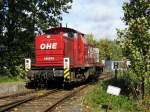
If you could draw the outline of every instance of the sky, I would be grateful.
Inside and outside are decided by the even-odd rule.
[[[116,37],[116,28],[121,28],[122,30],[125,26],[121,19],[123,16],[123,12],[122,8],[123,0],[73,0],[72,7],[72,9],[70,9],[68,14],[63,14],[63,25],[67,24],[68,27],[71,28],[75,29],[81,32],[86,34],[90,34],[92,33],[97,40],[101,39],[102,38],[107,38],[111,40],[115,39]]]

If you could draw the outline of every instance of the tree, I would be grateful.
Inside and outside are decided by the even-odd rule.
[[[97,48],[98,46],[100,53],[100,59],[103,60],[107,59],[116,60],[121,60],[122,56],[122,52],[120,48],[117,44],[115,40],[113,41],[109,40],[105,38],[104,39],[100,39],[98,43],[98,44]]]
[[[68,13],[68,9],[70,9],[72,0],[2,0],[4,1],[0,1],[0,46],[3,45],[7,49],[2,55],[4,56],[0,56],[1,68],[2,70],[5,66],[5,68],[9,68],[11,74],[16,74],[15,71],[15,67],[19,65],[24,62],[24,57],[27,57],[29,53],[30,55],[31,49],[32,45],[33,47],[33,42],[35,34],[41,30],[45,30],[50,26],[58,26],[59,22],[63,19],[62,18],[61,14],[64,12]]]
[[[92,45],[96,45],[97,44],[96,40],[95,40],[93,35],[91,34],[87,34],[86,33],[85,38],[88,44]]]
[[[100,58],[101,60],[110,59],[112,58],[112,50],[111,41],[107,39],[101,39],[98,43],[98,47],[100,51]]]
[[[147,74],[148,72],[147,65],[150,58],[150,45],[149,47],[150,41],[150,3],[143,0],[133,0],[129,2],[125,2],[123,6],[124,13],[124,17],[123,20],[128,26],[129,27],[123,30],[118,30],[118,40],[123,50],[123,54],[129,59],[131,60],[132,68],[132,69],[137,75],[140,79],[141,82],[142,98],[144,98],[144,93],[145,95],[144,88],[145,76],[149,74]]]

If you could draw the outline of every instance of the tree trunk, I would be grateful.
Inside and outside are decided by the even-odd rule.
[[[146,77],[142,76],[142,83],[141,87],[142,93],[142,101],[144,99],[145,93],[145,86],[144,81],[145,83],[145,78]]]
[[[144,99],[145,93],[145,74],[146,76],[147,70],[147,61],[145,60],[144,68],[145,70],[144,69],[145,73],[143,76],[142,74],[142,83],[141,87],[142,93],[142,101]]]

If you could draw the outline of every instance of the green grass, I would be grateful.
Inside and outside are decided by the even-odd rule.
[[[0,83],[13,82],[21,82],[25,80],[23,79],[18,76],[14,76],[10,77],[6,76],[0,76]]]
[[[106,105],[110,104],[112,108],[113,109],[108,111],[111,112],[143,112],[138,106],[136,102],[136,101],[129,97],[121,95],[119,96],[112,96],[106,93],[106,87],[104,87],[104,85],[106,86],[104,81],[101,81],[94,85],[94,87],[91,91],[90,90],[86,96],[84,96],[83,100],[83,104],[86,105],[87,105],[91,108],[91,112],[104,112],[107,110],[102,108],[105,104]]]

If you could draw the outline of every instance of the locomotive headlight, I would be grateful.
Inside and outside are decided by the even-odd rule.
[[[25,61],[25,70],[28,71],[31,69],[31,59],[30,58],[26,58]]]

